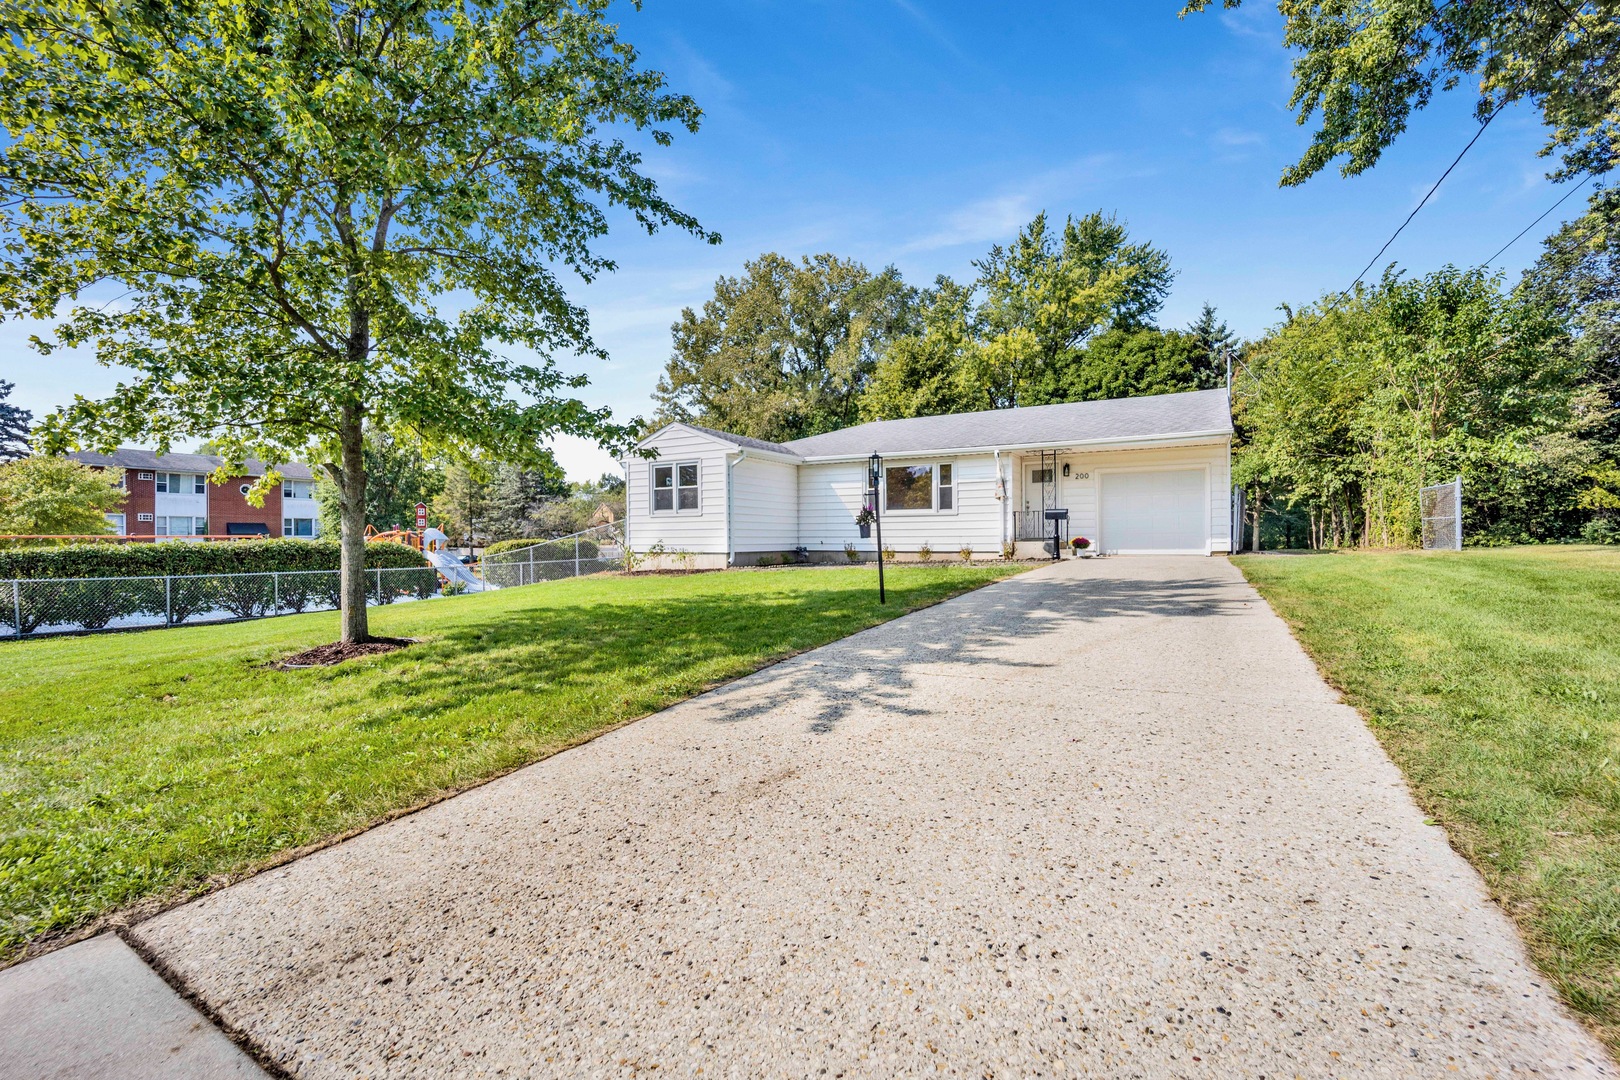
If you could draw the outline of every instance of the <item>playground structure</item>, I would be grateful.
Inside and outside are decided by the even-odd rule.
[[[375,526],[367,525],[365,535],[368,542],[400,543],[422,553],[447,584],[458,583],[466,592],[479,592],[499,588],[482,578],[460,562],[459,558],[448,551],[448,535],[440,529],[431,526],[422,530],[402,529],[379,531]]]

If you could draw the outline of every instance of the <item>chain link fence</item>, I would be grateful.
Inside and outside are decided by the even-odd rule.
[[[483,578],[492,586],[504,588],[557,580],[623,568],[624,552],[622,544],[611,526],[599,526],[582,532],[484,556],[480,563]]]
[[[1422,549],[1461,550],[1463,537],[1462,504],[1461,498],[1462,492],[1461,480],[1459,476],[1450,482],[1420,488],[1421,540]]]
[[[333,610],[339,607],[340,587],[339,571],[299,571],[291,572],[56,579],[22,579],[0,582],[0,634],[14,638],[55,634],[166,627],[242,620],[313,611]],[[432,567],[365,570],[368,606],[427,598],[458,590],[446,586]]]

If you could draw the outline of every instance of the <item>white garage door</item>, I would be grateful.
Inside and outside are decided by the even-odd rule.
[[[1100,528],[1102,550],[1107,553],[1178,553],[1207,554],[1209,519],[1205,473],[1202,469],[1114,473],[1102,474]]]

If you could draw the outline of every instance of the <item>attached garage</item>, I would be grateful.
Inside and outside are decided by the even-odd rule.
[[[1163,469],[1132,471],[1111,471],[1101,474],[1099,528],[1101,550],[1106,554],[1208,554],[1210,509],[1209,479],[1207,469]]]

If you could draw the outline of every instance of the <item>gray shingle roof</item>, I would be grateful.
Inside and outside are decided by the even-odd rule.
[[[762,450],[797,457],[797,453],[786,445],[746,436],[736,435],[726,432],[683,421],[684,426],[741,447]]]
[[[1060,404],[873,422],[785,443],[780,449],[801,458],[862,457],[875,451],[882,454],[920,453],[956,449],[1035,446],[1064,447],[1093,442],[1200,434],[1229,434],[1233,431],[1227,390],[1219,389],[1162,395]]]
[[[87,451],[72,452],[67,457],[87,465],[128,469],[190,473],[210,473],[225,463],[223,458],[212,455],[182,453],[158,454],[152,450],[121,447],[109,454]],[[285,480],[312,480],[314,476],[310,466],[300,463],[289,463],[275,467]],[[265,463],[249,458],[233,475],[262,476],[267,470]]]

